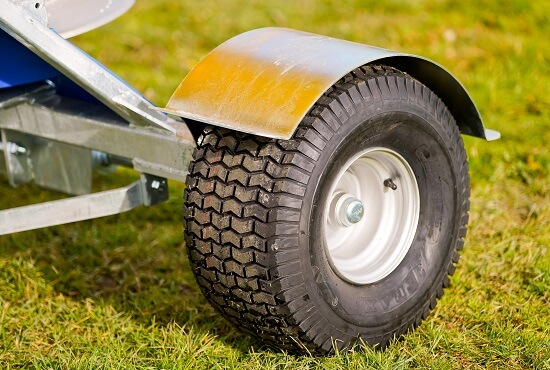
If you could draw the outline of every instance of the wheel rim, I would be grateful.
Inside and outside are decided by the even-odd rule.
[[[409,250],[415,235],[418,224],[420,205],[418,186],[412,169],[403,157],[391,149],[379,147],[374,147],[362,151],[349,160],[340,171],[332,184],[324,214],[324,239],[332,268],[341,278],[355,284],[369,284],[379,281],[395,270]]]

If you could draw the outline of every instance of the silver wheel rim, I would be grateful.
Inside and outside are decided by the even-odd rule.
[[[338,174],[332,184],[327,204],[324,211],[324,235],[325,243],[332,267],[341,278],[355,284],[369,284],[379,281],[395,270],[409,250],[415,235],[418,224],[420,205],[418,186],[412,169],[403,157],[391,149],[376,147],[364,150],[349,160]]]

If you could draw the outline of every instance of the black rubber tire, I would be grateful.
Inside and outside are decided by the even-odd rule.
[[[469,181],[466,157],[458,126],[441,100],[417,80],[392,68],[383,66],[363,66],[344,77],[323,95],[304,119],[290,140],[266,139],[219,128],[206,128],[200,139],[190,167],[185,198],[186,238],[191,264],[198,283],[207,300],[235,326],[269,344],[288,351],[322,354],[350,349],[357,342],[383,348],[394,338],[417,326],[428,314],[447,286],[463,245],[469,210]],[[354,285],[340,278],[331,267],[322,236],[322,212],[330,181],[350,156],[370,146],[391,148],[405,158],[415,174],[420,193],[420,213],[417,231],[408,253],[396,269],[383,279],[372,284]]]

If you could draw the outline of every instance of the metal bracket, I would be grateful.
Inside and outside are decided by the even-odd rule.
[[[143,193],[144,201],[144,205],[151,206],[163,202],[167,200],[169,195],[169,191],[167,179],[157,176],[153,175],[143,174],[141,178],[142,185],[145,190]]]
[[[23,133],[0,128],[0,132],[2,136],[2,141],[0,148],[4,158],[4,165],[0,169],[0,173],[7,173],[10,184],[14,187],[33,181],[39,186],[72,195],[81,195],[91,193],[93,164],[92,151],[88,149],[41,138]]]
[[[54,201],[0,211],[0,235],[3,235],[45,227],[53,226],[117,214],[128,211],[141,205],[153,205],[168,199],[168,187],[165,179],[154,176],[143,175],[141,179],[126,187]]]
[[[29,19],[32,23],[33,18],[39,20],[43,25],[48,26],[48,16],[47,11],[45,5],[45,0],[13,0],[29,15]]]

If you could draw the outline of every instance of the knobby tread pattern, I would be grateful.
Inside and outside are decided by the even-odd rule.
[[[460,162],[457,166],[460,175],[459,198],[463,200],[460,211],[461,219],[459,236],[454,247],[454,256],[449,262],[444,275],[421,308],[403,319],[403,324],[397,329],[374,338],[361,338],[368,343],[384,348],[390,340],[418,326],[427,316],[449,283],[448,275],[452,275],[464,242],[469,208],[469,189],[468,166],[461,137],[453,118],[442,102],[421,83],[393,68],[379,65],[366,65],[351,72],[325,92],[304,119],[290,140],[277,140],[258,137],[221,128],[207,127],[200,137],[190,165],[184,204],[185,236],[189,256],[198,285],[209,302],[224,316],[239,329],[283,350],[324,354],[334,350],[334,346],[344,350],[356,339],[336,328],[314,308],[312,302],[304,298],[308,295],[300,267],[300,253],[298,241],[301,210],[309,179],[326,144],[349,118],[375,101],[386,99],[414,100],[426,108],[438,121],[450,123],[443,127],[449,139],[449,149]],[[332,337],[340,331],[341,336],[336,340]]]

